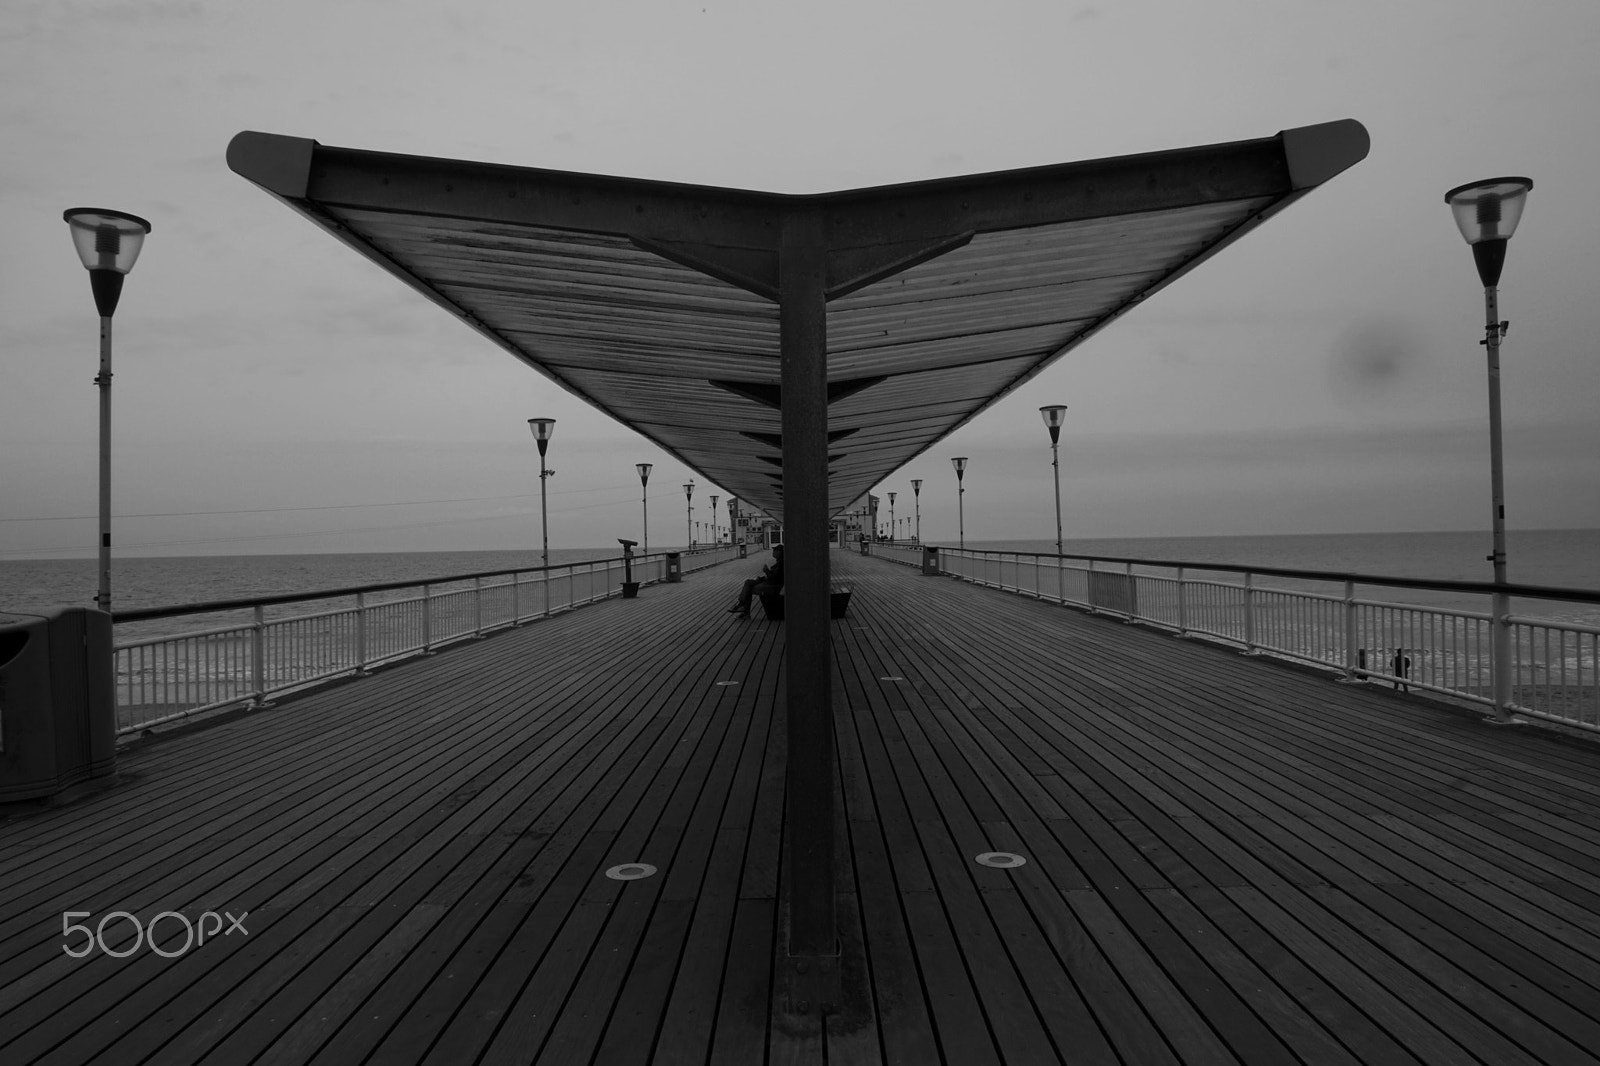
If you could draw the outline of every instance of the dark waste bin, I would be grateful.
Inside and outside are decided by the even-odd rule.
[[[862,555],[870,555],[870,541],[864,536],[859,539],[860,551]]]
[[[0,613],[0,802],[50,796],[78,782],[112,773],[115,765],[115,709],[112,673],[112,635],[110,614],[86,608],[66,608],[43,614]]]
[[[924,575],[936,576],[940,574],[938,546],[923,546],[922,571]]]
[[[738,546],[738,558],[743,559],[747,558],[747,551],[748,545],[744,542],[741,541]]]
[[[681,561],[681,554],[676,552],[669,552],[665,554],[666,562],[666,582],[677,583],[681,581],[682,572]]]

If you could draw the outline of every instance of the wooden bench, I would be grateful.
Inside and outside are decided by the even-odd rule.
[[[780,589],[774,592],[770,591],[757,593],[768,621],[780,621],[784,619],[784,590]],[[845,617],[852,590],[848,586],[837,585],[830,587],[830,618],[837,620]]]

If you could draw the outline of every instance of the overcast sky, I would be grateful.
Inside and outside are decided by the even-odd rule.
[[[1452,185],[1509,174],[1535,181],[1501,284],[1508,520],[1512,528],[1600,527],[1600,5],[1594,1],[1181,0],[1074,5],[1048,2],[453,2],[4,0],[0,52],[0,560],[92,553],[95,538],[97,317],[61,211],[91,205],[141,214],[154,225],[115,318],[114,530],[122,555],[522,548],[538,543],[537,455],[525,420],[553,416],[550,535],[553,547],[596,547],[639,531],[638,461],[656,463],[650,486],[652,546],[683,540],[686,469],[436,308],[226,169],[228,139],[246,129],[309,137],[330,145],[780,192],[820,192],[1238,140],[1349,116],[1371,131],[1371,156],[1151,300],[881,485],[911,514],[911,478],[921,478],[923,539],[955,539],[955,481],[948,457],[967,454],[967,539],[1054,538],[1048,440],[1037,407],[1069,404],[1060,452],[1067,537],[1487,529],[1489,462],[1481,287],[1442,195]],[[715,489],[696,476],[696,519]]]

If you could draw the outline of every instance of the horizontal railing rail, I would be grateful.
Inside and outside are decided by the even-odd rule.
[[[939,571],[968,581],[1243,648],[1247,653],[1272,655],[1335,670],[1344,680],[1387,683],[1397,688],[1429,691],[1491,708],[1501,720],[1517,714],[1600,732],[1600,626],[1510,611],[1512,599],[1600,605],[1600,590],[1391,577],[1379,575],[1204,562],[1002,551],[881,543],[872,546],[872,553],[914,566],[932,558]],[[1480,597],[1488,610],[1474,611],[1355,595],[1360,586]],[[1289,588],[1260,583],[1263,578],[1315,583],[1322,588]],[[1218,580],[1219,574],[1238,575],[1239,581]]]
[[[232,706],[266,706],[269,698],[345,676],[360,675],[373,668],[620,594],[625,574],[624,559],[619,557],[552,566],[488,571],[308,592],[117,611],[113,658],[119,736]],[[677,556],[681,572],[692,572],[738,557],[736,545],[632,557],[632,580],[644,586],[668,579],[669,554]],[[209,618],[205,628],[170,633],[169,619]]]

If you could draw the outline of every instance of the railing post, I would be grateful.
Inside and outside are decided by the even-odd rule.
[[[1124,564],[1125,572],[1126,591],[1128,606],[1128,621],[1132,622],[1143,617],[1138,605],[1133,568],[1133,564],[1129,562]]]
[[[482,581],[481,576],[474,576],[475,618],[475,636],[480,638],[483,634],[482,587]]]
[[[1344,583],[1344,641],[1345,645],[1344,666],[1344,679],[1349,682],[1357,681],[1356,670],[1358,664],[1357,633],[1357,612],[1354,593],[1354,582],[1347,579]]]
[[[1253,573],[1247,571],[1244,576],[1244,618],[1246,654],[1253,654],[1255,650],[1255,627],[1254,604]]]
[[[520,595],[520,572],[513,571],[512,575],[513,579],[512,585],[513,589],[513,626],[519,626],[521,622]]]
[[[366,674],[367,656],[367,619],[364,592],[356,592],[356,648],[357,658],[356,669],[358,674]]]
[[[1511,625],[1509,621],[1509,596],[1502,592],[1494,592],[1492,596],[1492,627],[1491,640],[1493,696],[1495,713],[1501,721],[1511,721],[1512,686],[1514,671],[1511,646]]]
[[[543,616],[547,618],[551,615],[550,570],[546,568],[541,571],[541,579],[543,598]]]
[[[423,655],[431,654],[431,585],[423,584],[423,613],[422,617],[423,629]]]
[[[265,674],[264,607],[260,603],[254,606],[252,632],[252,706],[259,708],[265,706]]]
[[[1183,637],[1188,636],[1186,593],[1186,585],[1184,577],[1184,567],[1178,566],[1176,572],[1178,603],[1178,636]]]

